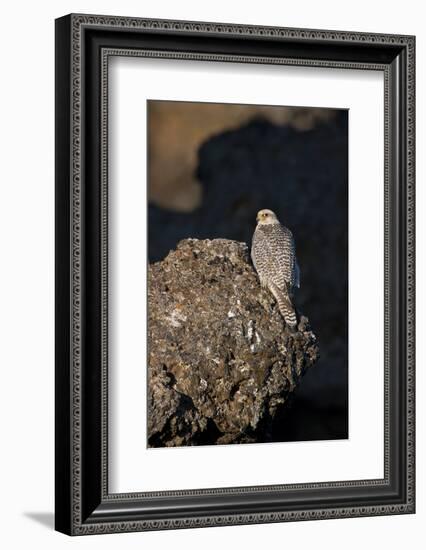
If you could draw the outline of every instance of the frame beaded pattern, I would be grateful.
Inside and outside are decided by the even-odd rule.
[[[103,497],[107,500],[139,499],[147,497],[199,495],[216,495],[234,493],[240,494],[254,492],[261,489],[271,491],[296,490],[318,487],[324,488],[369,485],[387,485],[389,478],[389,409],[385,407],[384,422],[384,479],[316,483],[237,487],[228,488],[163,491],[158,492],[108,493],[108,359],[107,354],[108,344],[107,333],[103,331],[102,354],[104,361],[102,367],[102,381],[103,391],[102,408],[103,454]],[[102,211],[103,223],[107,223],[108,171],[108,129],[106,125],[108,116],[108,66],[110,57],[133,57],[206,61],[221,62],[234,62],[272,64],[276,65],[321,67],[347,69],[360,69],[360,64],[355,63],[321,62],[310,60],[304,61],[285,58],[270,58],[258,56],[247,57],[227,55],[163,52],[165,51],[105,48],[102,52],[102,86],[101,117],[103,126],[101,130],[102,140],[101,146],[102,152],[101,182],[103,202]],[[108,288],[108,236],[106,232],[102,238],[102,288]],[[385,395],[389,395],[389,356],[385,362],[385,379],[384,383]],[[362,65],[365,69],[388,72],[387,66],[379,64]],[[389,152],[388,142],[390,138],[390,132],[388,127],[385,131],[385,167]],[[102,326],[106,327],[108,323],[108,310],[103,309],[104,316]],[[385,214],[385,229],[389,224],[389,210]],[[385,350],[389,339],[388,331],[385,330]],[[384,253],[388,263],[389,253]],[[387,205],[387,198],[385,198],[385,209]],[[385,234],[385,242],[389,240]],[[385,307],[386,313],[390,307]]]
[[[71,261],[72,281],[71,377],[72,381],[72,530],[76,535],[258,523],[409,513],[414,512],[414,323],[415,319],[414,306],[414,176],[415,164],[414,125],[415,97],[414,38],[410,36],[383,35],[323,30],[293,29],[274,27],[257,27],[241,25],[83,15],[72,15],[72,148],[71,201],[72,257]],[[407,102],[408,106],[407,177],[407,343],[407,440],[407,504],[383,506],[349,507],[288,512],[219,515],[186,519],[134,521],[83,525],[81,514],[81,384],[81,279],[82,275],[81,252],[81,178],[81,170],[83,150],[81,140],[81,67],[82,29],[86,26],[184,32],[269,38],[309,39],[319,41],[401,45],[406,47],[408,71]],[[108,357],[107,346],[108,306],[108,146],[108,58],[112,55],[252,63],[268,63],[317,67],[381,70],[385,73],[385,228],[389,227],[390,218],[388,184],[389,178],[388,164],[390,132],[389,111],[390,107],[389,70],[386,65],[256,57],[111,49],[105,49],[102,54],[101,176],[102,180],[101,202],[102,278],[102,447],[103,451],[102,490],[105,500],[131,500],[150,496],[246,493],[259,490],[259,487],[247,487],[149,493],[108,494],[107,433],[108,407]],[[385,229],[385,434],[384,442],[385,479],[308,484],[261,486],[263,490],[290,490],[317,487],[342,487],[387,484],[389,473],[388,391],[389,337],[387,327],[389,323],[389,271],[390,241]]]

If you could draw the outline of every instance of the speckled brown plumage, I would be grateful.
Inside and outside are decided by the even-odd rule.
[[[292,296],[295,287],[299,287],[299,269],[297,263],[294,239],[290,230],[282,225],[271,210],[261,210],[258,214],[258,224],[253,236],[251,255],[253,263],[263,286],[269,289],[277,301],[281,313],[287,324],[294,327],[298,321],[292,302]]]

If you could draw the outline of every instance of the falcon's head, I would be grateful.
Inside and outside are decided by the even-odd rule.
[[[276,215],[272,210],[266,209],[261,209],[257,214],[256,221],[257,219],[258,224],[265,225],[271,224],[275,224],[279,223],[279,221]]]

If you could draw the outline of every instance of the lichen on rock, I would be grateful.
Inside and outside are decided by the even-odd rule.
[[[148,377],[148,445],[152,447],[269,441],[274,417],[300,382],[304,372],[314,364],[318,356],[318,344],[306,318],[301,314],[296,331],[286,326],[272,295],[260,286],[258,278],[250,261],[246,244],[224,239],[205,240],[185,239],[162,261],[150,265],[148,275],[148,352],[149,356]]]

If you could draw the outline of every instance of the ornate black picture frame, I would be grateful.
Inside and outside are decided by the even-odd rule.
[[[386,35],[345,32],[83,15],[70,15],[56,20],[56,460],[56,530],[74,535],[346,517],[414,513],[414,266],[415,40],[413,36]],[[384,206],[385,214],[385,286],[384,479],[287,485],[238,487],[145,493],[111,494],[108,490],[107,446],[108,364],[107,295],[107,192],[108,188],[107,147],[108,100],[107,91],[108,58],[117,55],[159,58],[258,63],[383,71],[385,86],[384,108],[385,128],[384,152],[385,164]]]

